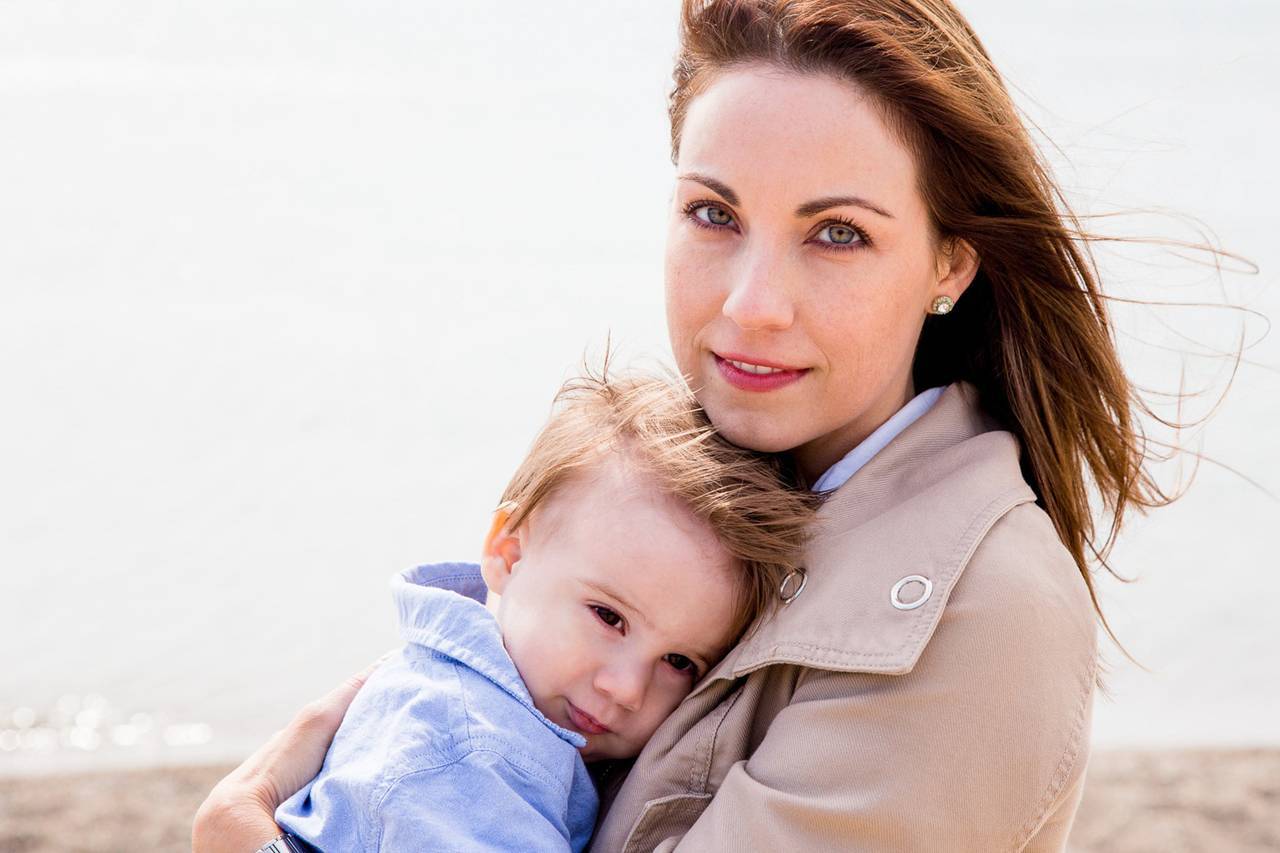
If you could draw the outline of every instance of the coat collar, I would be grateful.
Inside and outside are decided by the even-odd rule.
[[[949,387],[930,411],[905,430],[832,495],[820,510],[806,562],[807,580],[802,593],[754,629],[695,689],[695,694],[716,680],[737,678],[769,664],[794,664],[840,671],[900,674],[910,672],[937,626],[954,585],[985,532],[1012,507],[1036,500],[1020,473],[1018,440],[980,412],[975,388],[959,382]],[[891,594],[902,581],[913,576],[926,580],[902,582],[897,595],[899,605],[912,604],[931,588],[920,605],[907,609],[895,605]]]

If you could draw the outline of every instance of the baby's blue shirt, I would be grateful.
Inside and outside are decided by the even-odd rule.
[[[581,851],[589,841],[599,801],[578,750],[586,739],[550,721],[538,711],[503,645],[497,622],[483,604],[485,588],[476,564],[437,564],[416,568],[396,577],[392,584],[406,646],[378,667],[353,702],[331,746],[319,775],[277,809],[276,820],[284,829],[323,851]]]

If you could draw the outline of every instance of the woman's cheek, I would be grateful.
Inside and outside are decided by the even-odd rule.
[[[687,321],[690,311],[686,304],[687,293],[681,285],[680,277],[669,272],[666,290],[666,307],[668,331],[672,351],[678,370],[687,375],[695,366],[692,362],[694,349],[691,332],[687,327]]]
[[[665,288],[667,323],[672,349],[677,361],[677,366],[683,373],[690,373],[696,369],[697,337],[699,331],[713,321],[720,308],[715,299],[717,270],[715,263],[694,264],[680,246],[670,248],[666,271],[666,284]]]

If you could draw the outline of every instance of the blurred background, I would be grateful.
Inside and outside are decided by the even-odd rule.
[[[626,358],[667,358],[660,278],[671,174],[664,107],[676,37],[677,0],[518,3],[250,2],[9,0],[0,14],[0,850],[114,849],[104,827],[181,850],[183,823],[224,764],[239,760],[306,702],[397,643],[387,581],[395,571],[426,560],[474,558],[490,511],[565,376],[610,339]],[[1280,346],[1265,317],[1280,318],[1280,179],[1273,156],[1280,120],[1273,40],[1280,8],[1270,0],[1144,2],[961,0],[1027,116],[1073,205],[1101,234],[1164,239],[1165,245],[1109,243],[1097,254],[1105,282],[1116,303],[1118,334],[1127,364],[1163,415],[1208,423],[1176,434],[1152,421],[1152,436],[1193,450],[1159,467],[1164,484],[1185,483],[1204,456],[1186,498],[1125,528],[1112,563],[1132,584],[1099,575],[1103,607],[1138,667],[1110,645],[1107,690],[1095,707],[1095,781],[1078,832],[1082,849],[1198,849],[1195,832],[1279,823],[1280,673],[1276,532],[1280,527]],[[48,827],[87,818],[100,835],[67,847]],[[1219,258],[1178,245],[1208,241],[1246,258]],[[1260,828],[1230,849],[1280,841]],[[1137,808],[1148,808],[1147,834],[1130,840]],[[1175,406],[1177,390],[1200,392]]]

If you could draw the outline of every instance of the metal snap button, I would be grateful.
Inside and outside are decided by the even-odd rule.
[[[797,568],[787,574],[780,585],[779,593],[784,605],[789,604],[797,598],[803,590],[807,582],[807,571],[803,568]]]
[[[930,598],[933,588],[932,582],[928,578],[918,575],[912,575],[901,579],[893,587],[890,596],[891,602],[896,609],[903,610],[910,610],[920,607]],[[913,583],[920,584],[924,587],[919,597],[911,601],[903,601],[901,597],[902,592],[906,586]]]

